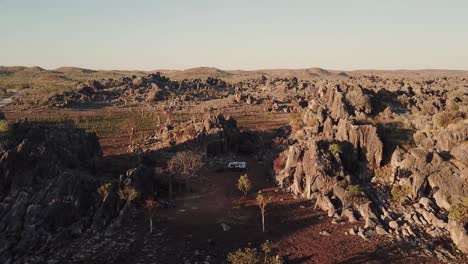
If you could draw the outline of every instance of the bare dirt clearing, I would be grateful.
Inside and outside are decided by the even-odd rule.
[[[266,170],[263,164],[250,160],[248,174],[256,187],[245,199],[234,186],[241,172],[217,171],[207,171],[204,184],[193,185],[193,192],[176,199],[176,208],[158,210],[153,233],[149,233],[148,218],[146,214],[139,210],[134,213],[132,221],[121,227],[121,232],[111,237],[102,236],[98,239],[94,237],[77,240],[64,252],[60,252],[52,258],[62,263],[189,263],[208,261],[210,263],[224,263],[229,252],[238,248],[250,245],[256,246],[267,240],[271,241],[275,252],[285,257],[289,263],[438,263],[435,259],[422,258],[411,254],[413,249],[410,245],[398,246],[375,235],[367,243],[357,236],[344,235],[351,227],[360,225],[360,223],[351,224],[347,223],[333,224],[331,219],[323,212],[314,209],[310,201],[295,198],[290,194],[273,187],[273,183],[265,181]],[[255,196],[258,190],[274,198],[267,208],[267,233],[261,232],[260,213],[255,201]],[[330,236],[322,235],[323,231],[329,232]]]

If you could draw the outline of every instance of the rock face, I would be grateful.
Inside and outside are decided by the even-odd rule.
[[[256,144],[254,144],[256,139],[247,133],[241,133],[234,118],[220,114],[206,114],[201,121],[192,120],[176,125],[167,124],[159,131],[145,140],[145,149],[158,149],[171,146],[185,144],[195,144],[205,151],[205,154],[209,157],[228,152],[239,152],[245,154],[251,154],[255,149]]]
[[[338,124],[337,132],[335,136],[336,140],[344,142],[348,142],[355,147],[357,153],[358,159],[367,160],[370,166],[375,167],[380,167],[382,160],[383,144],[379,137],[377,133],[377,128],[371,125],[354,125],[344,119],[341,119]],[[364,157],[359,157],[361,155]],[[351,154],[353,153],[346,153]],[[350,156],[352,155],[345,155]]]
[[[468,197],[468,171],[467,167],[468,141],[468,125],[460,117],[466,116],[461,112],[446,115],[447,107],[436,92],[420,91],[416,93],[410,89],[396,93],[385,90],[374,92],[358,86],[327,83],[319,87],[302,114],[303,127],[291,135],[287,148],[275,162],[276,179],[281,186],[302,197],[316,200],[316,207],[328,212],[329,217],[344,217],[352,222],[361,217],[365,223],[362,235],[364,239],[367,230],[371,229],[379,234],[392,236],[399,240],[418,241],[422,245],[430,246],[427,236],[435,238],[450,237],[458,249],[467,253],[466,226],[451,219],[448,213],[452,206]],[[438,252],[438,256],[447,262],[452,256],[446,252]],[[429,116],[435,113],[439,113],[436,122]],[[397,114],[407,112],[403,120]],[[388,102],[389,106],[382,107],[382,102]],[[383,124],[375,124],[384,120]]]
[[[78,129],[67,127],[47,127],[26,123],[15,123],[12,128],[14,132],[9,138],[0,138],[0,263],[24,263],[30,254],[38,251],[45,252],[61,246],[68,239],[79,235],[92,225],[95,209],[100,203],[96,191],[98,184],[95,177],[92,173],[93,164],[101,155],[101,150],[95,134],[86,133]]]
[[[449,220],[448,227],[449,232],[451,238],[454,243],[463,253],[468,254],[468,236],[465,228],[462,224],[457,222],[453,220]]]

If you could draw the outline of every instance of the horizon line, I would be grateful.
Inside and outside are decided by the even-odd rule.
[[[268,68],[246,69],[237,68],[233,69],[226,69],[220,68],[213,66],[200,66],[185,68],[156,68],[151,70],[133,69],[99,69],[90,67],[72,66],[62,66],[55,68],[48,68],[37,65],[25,66],[27,65],[0,65],[0,67],[11,68],[19,67],[31,69],[29,68],[39,68],[43,70],[51,71],[55,71],[64,68],[71,68],[84,70],[99,71],[118,71],[141,72],[146,72],[169,71],[186,71],[203,68],[224,71],[228,72],[237,71],[253,72],[258,71],[290,70],[309,70],[313,69],[322,70],[333,72],[348,72],[371,71],[382,71],[389,72],[408,71],[412,71],[416,72],[421,71],[468,71],[468,69],[461,69],[439,68],[393,68],[386,69],[376,68],[365,68],[351,69],[344,70],[318,67],[288,68]]]

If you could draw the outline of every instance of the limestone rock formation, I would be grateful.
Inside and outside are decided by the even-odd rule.
[[[95,208],[100,203],[96,190],[99,185],[93,172],[95,161],[100,158],[102,152],[95,134],[86,133],[79,129],[58,125],[53,127],[22,122],[12,124],[13,133],[0,139],[0,234],[0,263],[23,263],[30,255],[38,251],[45,252],[61,246],[68,239],[79,235],[92,226]]]

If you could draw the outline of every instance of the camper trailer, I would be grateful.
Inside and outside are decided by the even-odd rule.
[[[227,169],[232,170],[246,170],[247,168],[247,166],[246,162],[229,162],[227,166]]]

